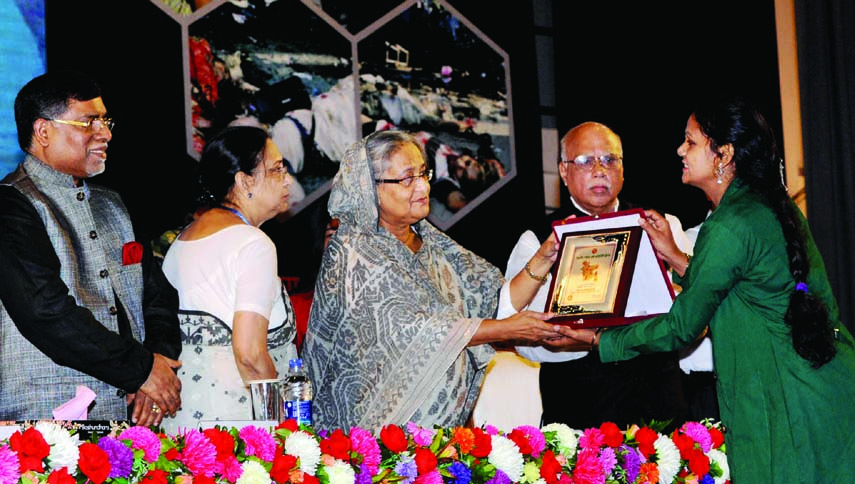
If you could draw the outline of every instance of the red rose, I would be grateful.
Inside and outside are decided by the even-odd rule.
[[[217,451],[217,457],[218,459],[224,456],[234,455],[233,454],[235,443],[233,436],[228,432],[214,428],[209,428],[202,431],[202,432],[210,441],[215,447]]]
[[[530,455],[532,452],[532,448],[530,444],[526,435],[520,431],[515,429],[510,434],[506,435],[507,438],[516,444],[519,449],[521,454],[526,455]]]
[[[558,484],[559,480],[559,474],[561,471],[561,465],[555,457],[553,451],[547,449],[543,455],[540,471],[540,476],[549,484]]]
[[[124,244],[122,248],[122,264],[126,266],[142,262],[143,248],[142,244],[136,241],[131,241]]]
[[[141,481],[144,484],[167,484],[167,472],[163,470],[156,469],[154,470],[149,470],[146,474]]]
[[[96,484],[100,484],[104,482],[110,473],[111,467],[107,453],[95,444],[86,442],[80,445],[78,465],[81,472]]]
[[[47,482],[49,484],[76,484],[76,480],[68,474],[68,470],[66,466],[59,469],[52,471],[48,477]]]
[[[380,436],[382,442],[392,453],[402,453],[407,449],[408,445],[407,437],[402,429],[394,424],[386,425],[381,429]]]
[[[330,436],[330,437],[321,441],[320,446],[321,452],[342,460],[349,462],[350,458],[351,441],[344,433],[341,429],[336,429]]]
[[[296,466],[297,460],[296,456],[279,454],[274,457],[270,474],[272,479],[279,484],[283,484],[289,481],[291,471]]]
[[[43,461],[50,453],[50,447],[45,440],[40,432],[31,426],[22,433],[19,431],[14,433],[10,438],[9,442],[12,450],[18,454],[21,474],[31,470],[39,472],[44,472]]]
[[[216,484],[216,482],[214,478],[210,476],[198,475],[200,476],[194,476],[192,479],[192,483],[195,484]]]
[[[605,422],[600,426],[600,430],[604,436],[605,442],[610,448],[616,448],[623,444],[624,439],[624,435],[616,424],[609,422]]]
[[[320,481],[314,476],[310,474],[304,472],[302,484],[320,484]]]
[[[721,447],[724,443],[725,439],[724,434],[717,428],[714,427],[709,429],[709,432],[712,438],[713,448],[717,448]]]
[[[635,433],[635,438],[639,445],[638,450],[647,458],[656,453],[653,443],[659,438],[659,434],[648,427],[643,427]]]
[[[475,447],[471,450],[471,455],[477,458],[484,458],[488,456],[492,449],[492,445],[491,436],[485,432],[480,428],[472,428],[475,438]]]
[[[415,450],[414,460],[417,466],[419,476],[420,475],[424,475],[436,469],[437,463],[437,458],[429,449],[419,448]]]
[[[163,456],[169,461],[173,461],[177,459],[180,455],[179,451],[175,448],[174,447],[170,449]]]

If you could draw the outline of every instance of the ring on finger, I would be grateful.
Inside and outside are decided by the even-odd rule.
[[[159,413],[160,411],[160,409],[157,404],[152,404],[151,409],[152,412],[155,413]]]

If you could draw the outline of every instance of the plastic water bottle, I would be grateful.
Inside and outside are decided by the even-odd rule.
[[[292,419],[296,420],[299,425],[312,425],[312,406],[313,390],[311,381],[300,358],[289,360],[289,372],[284,381],[282,398],[283,402],[283,420]]]

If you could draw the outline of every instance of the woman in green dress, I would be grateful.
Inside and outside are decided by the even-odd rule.
[[[566,335],[598,346],[602,362],[630,359],[639,354],[673,350],[689,344],[709,325],[712,338],[722,423],[726,426],[727,455],[734,484],[785,482],[848,482],[851,478],[851,462],[855,454],[855,352],[851,333],[842,324],[821,257],[802,214],[786,192],[774,137],[762,115],[741,98],[727,98],[706,103],[694,111],[686,126],[685,139],[677,151],[683,162],[682,182],[702,189],[716,207],[699,232],[692,259],[676,248],[664,217],[650,210],[639,222],[654,243],[658,256],[670,266],[683,290],[667,314],[624,327],[599,332],[567,330]]]

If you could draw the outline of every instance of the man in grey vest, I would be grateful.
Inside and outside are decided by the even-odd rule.
[[[128,419],[128,404],[132,406],[130,418],[140,425],[159,425],[164,415],[173,414],[180,405],[181,384],[174,371],[181,348],[177,293],[164,277],[149,248],[136,241],[128,213],[117,192],[89,184],[85,180],[104,171],[113,120],[109,119],[96,82],[74,71],[43,74],[27,83],[18,93],[14,107],[20,147],[28,154],[15,170],[0,182],[0,420],[53,419],[52,410],[75,397],[78,385],[94,390],[95,399],[88,409],[89,420]]]

